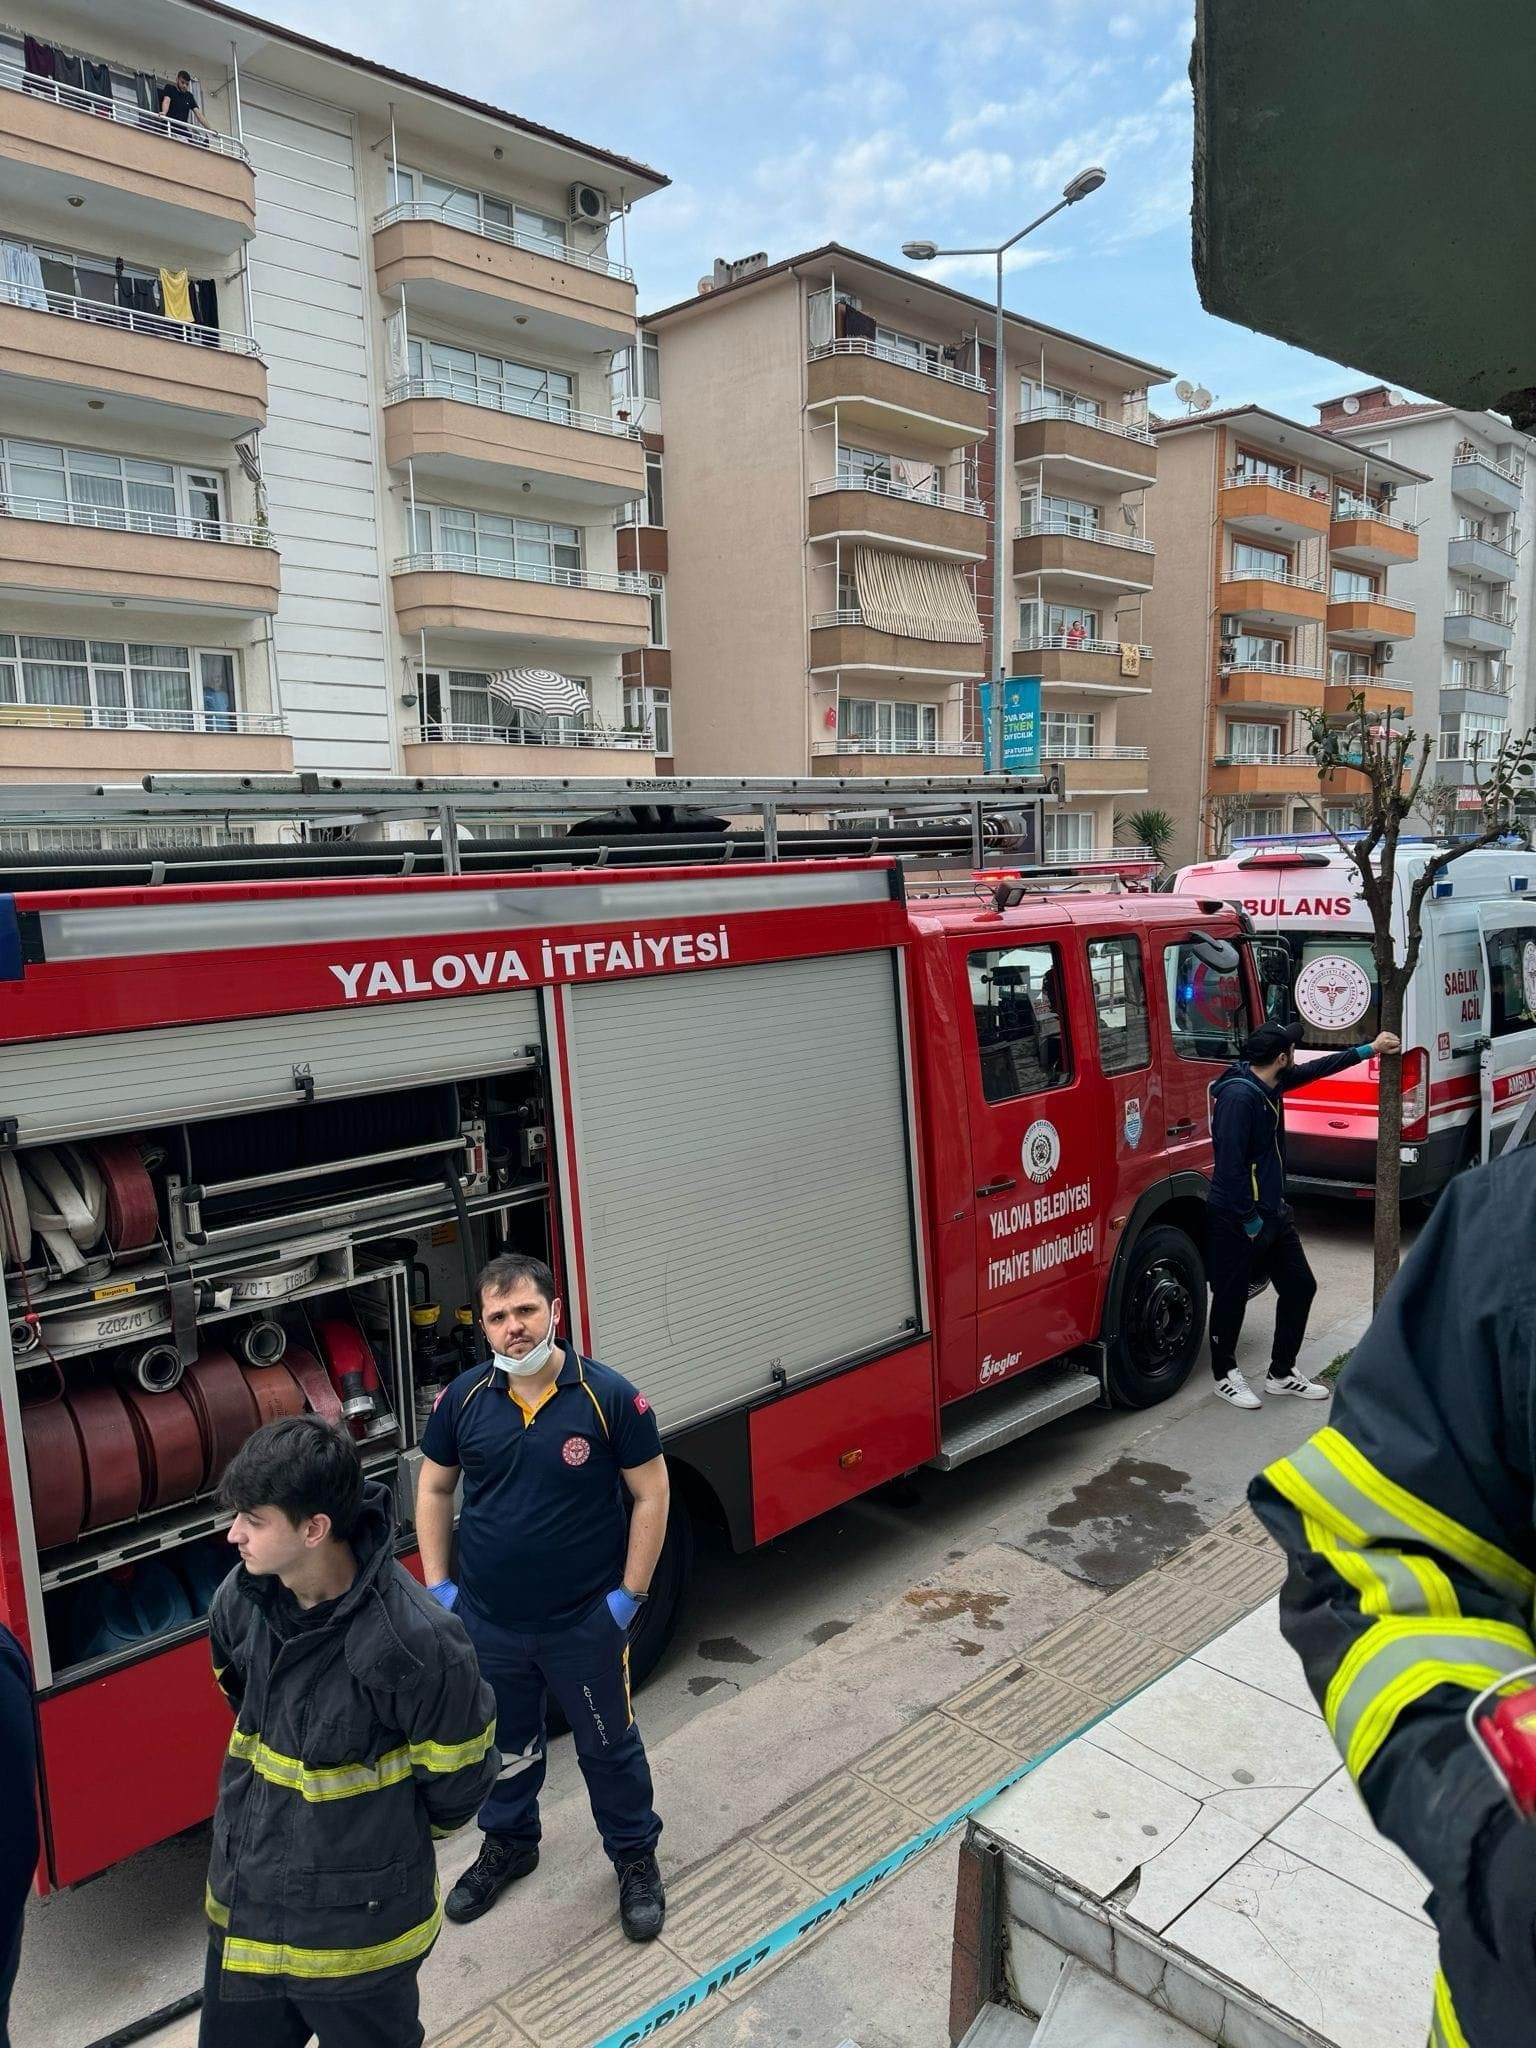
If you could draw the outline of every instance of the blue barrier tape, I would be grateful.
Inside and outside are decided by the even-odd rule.
[[[806,1936],[822,1929],[833,1916],[863,1899],[885,1879],[900,1872],[919,1855],[954,1832],[982,1808],[1118,1708],[1108,1707],[950,1812],[769,1933],[743,1947],[714,1968],[652,2005],[643,2014],[598,2038],[590,2048],[638,2048],[672,2023],[694,2013],[704,2001],[725,1987],[732,1986]]]

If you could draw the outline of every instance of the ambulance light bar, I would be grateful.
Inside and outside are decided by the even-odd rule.
[[[1286,869],[1300,867],[1319,867],[1329,865],[1328,856],[1320,851],[1307,848],[1278,848],[1250,853],[1238,861],[1239,869]]]

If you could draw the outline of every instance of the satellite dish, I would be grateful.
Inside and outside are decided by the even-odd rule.
[[[1180,379],[1175,386],[1175,396],[1181,402],[1188,403],[1194,398],[1194,385],[1187,379]]]
[[[1393,390],[1388,393],[1388,405],[1394,407],[1401,407],[1407,403],[1402,392]]]
[[[1193,402],[1196,410],[1204,410],[1212,404],[1212,393],[1202,385],[1197,388],[1193,395]]]
[[[1344,413],[1351,416],[1358,413],[1360,409],[1360,401],[1358,397],[1351,395],[1343,398],[1341,402]]]

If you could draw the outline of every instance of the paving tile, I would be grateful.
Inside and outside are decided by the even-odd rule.
[[[942,1711],[932,1710],[855,1762],[852,1768],[859,1776],[934,1822],[1005,1774],[1018,1763],[1016,1755]]]
[[[1281,1635],[1277,1605],[1272,1599],[1195,1651],[1195,1659],[1305,1713],[1320,1717],[1320,1711],[1305,1679],[1300,1660]]]
[[[1195,1801],[1095,1748],[1076,1742],[1045,1761],[1036,1771],[1000,1795],[984,1812],[987,1831],[1011,1843],[1047,1871],[1102,1901],[1190,1825],[1202,1809]]]
[[[1153,1577],[1196,1583],[1242,1601],[1247,1609],[1276,1593],[1286,1574],[1287,1560],[1277,1545],[1269,1544],[1262,1549],[1209,1533],[1170,1558]]]
[[[1285,1575],[1285,1560],[1276,1549],[1271,1557],[1243,1544],[1207,1535],[1156,1571],[1132,1582],[1102,1602],[1095,1615],[1187,1653],[1195,1649],[1275,1593]]]
[[[792,1873],[750,1839],[742,1839],[708,1859],[668,1886],[667,1944],[699,1973],[712,1968],[820,1898],[816,1885]]]
[[[1289,1814],[1273,1832],[1272,1841],[1386,1903],[1413,1914],[1422,1912],[1429,1887],[1423,1876],[1403,1853],[1378,1833],[1347,1772],[1342,1767],[1323,1786]]]
[[[513,1986],[498,2002],[504,2013],[539,2048],[586,2048],[605,2032],[646,2010],[655,2001],[690,1982],[696,1972],[660,1941],[642,1946],[629,1942],[615,1925],[585,1939],[576,1938],[562,1960]]]
[[[1105,1702],[1117,1701],[1168,1668],[1177,1658],[1177,1651],[1094,1611],[1071,1621],[1027,1649],[1028,1662],[1045,1668],[1072,1685]]]
[[[446,2032],[431,2037],[427,2048],[529,2048],[528,2037],[514,2025],[496,2005],[489,2005],[481,2010],[468,2016]]]
[[[926,1825],[923,1817],[849,1772],[842,1772],[752,1831],[757,1842],[812,1883],[820,1894],[828,1892],[900,1845]]]
[[[1273,1539],[1249,1507],[1245,1503],[1235,1514],[1213,1527],[1209,1534],[1245,1543],[1259,1549],[1273,1548]]]
[[[944,1711],[1025,1758],[1038,1755],[1066,1734],[1102,1713],[1105,1703],[1070,1686],[1054,1674],[1022,1662],[999,1667],[944,1704]]]
[[[1185,1829],[1142,1864],[1134,1895],[1123,1902],[1122,1911],[1134,1923],[1158,1934],[1191,1906],[1258,1843],[1259,1833],[1211,1806],[1202,1806]]]

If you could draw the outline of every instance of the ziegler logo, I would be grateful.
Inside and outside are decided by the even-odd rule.
[[[1006,1375],[1021,1363],[1022,1353],[1016,1351],[994,1359],[990,1354],[984,1357],[980,1365],[979,1380],[982,1385]]]

